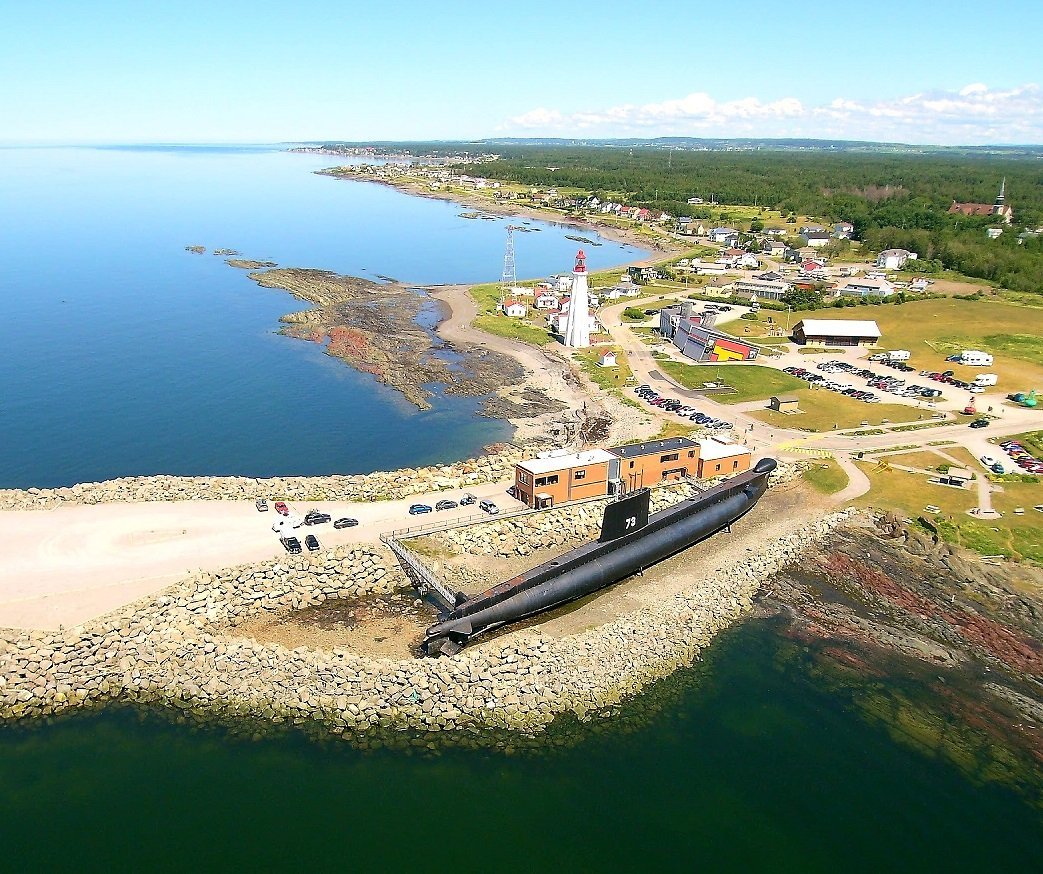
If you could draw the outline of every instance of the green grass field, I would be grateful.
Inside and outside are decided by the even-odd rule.
[[[867,461],[860,463],[871,481],[871,490],[859,499],[859,504],[895,511],[912,519],[923,516],[934,523],[945,540],[984,555],[999,555],[1043,565],[1043,514],[1032,508],[1043,501],[1043,484],[1003,483],[1004,492],[993,494],[993,506],[1003,514],[1000,519],[980,520],[967,515],[966,511],[977,504],[977,492],[973,489],[959,490],[930,483],[924,476],[905,472]],[[940,514],[929,513],[925,509],[928,504],[941,508]],[[1016,507],[1025,509],[1023,516],[1013,513]]]
[[[550,332],[544,327],[536,326],[526,319],[511,318],[501,312],[499,306],[501,292],[499,284],[484,284],[473,286],[469,289],[469,294],[478,306],[479,311],[472,323],[474,327],[492,334],[516,340],[535,346],[543,346],[551,340]]]
[[[573,351],[572,357],[580,366],[591,381],[603,390],[622,388],[632,376],[626,355],[619,347],[611,346],[600,346],[592,349]],[[614,351],[617,356],[617,366],[613,368],[600,367],[598,360],[606,351]]]
[[[787,396],[796,396],[801,413],[788,414],[766,409],[750,413],[754,417],[774,426],[817,432],[853,428],[866,423],[870,426],[914,420],[921,414],[926,419],[930,414],[925,411],[917,411],[914,407],[898,404],[869,404],[823,389],[811,389],[801,381],[802,389],[786,392]]]
[[[849,480],[847,475],[834,460],[814,461],[811,466],[804,471],[802,475],[803,479],[819,492],[825,494],[833,494],[840,491],[847,486]]]
[[[686,388],[701,388],[705,382],[723,381],[737,390],[733,393],[713,396],[714,400],[724,403],[737,403],[750,400],[765,399],[778,394],[792,394],[806,385],[803,381],[775,369],[756,365],[711,366],[703,365],[689,365],[671,361],[661,363],[661,369]]]

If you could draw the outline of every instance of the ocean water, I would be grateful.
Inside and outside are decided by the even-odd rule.
[[[0,290],[4,303],[0,343],[0,487],[58,486],[119,476],[162,473],[249,475],[353,473],[459,459],[510,433],[507,423],[476,417],[479,399],[437,396],[432,410],[419,412],[396,393],[324,354],[319,346],[278,336],[278,316],[305,306],[285,292],[260,288],[220,257],[187,253],[185,245],[237,249],[245,257],[375,278],[381,275],[423,284],[498,280],[502,270],[507,217],[489,221],[461,219],[459,205],[406,195],[386,187],[316,176],[312,171],[338,163],[328,156],[292,154],[276,147],[157,147],[0,149]],[[542,231],[516,235],[518,276],[539,276],[570,269],[577,245],[563,226],[534,222]],[[642,251],[606,241],[587,251],[593,269],[634,260]]]
[[[440,870],[628,872],[693,871],[860,872],[1009,872],[1038,870],[1043,839],[1041,814],[1004,785],[973,781],[944,761],[895,742],[886,729],[862,718],[851,700],[826,688],[800,646],[787,642],[764,622],[750,622],[723,635],[702,663],[659,684],[611,718],[586,728],[556,729],[536,751],[453,750],[430,756],[391,751],[362,753],[338,741],[322,745],[296,733],[257,741],[228,737],[223,730],[195,730],[119,711],[24,730],[0,730],[0,838],[7,867],[19,870],[425,871]]]

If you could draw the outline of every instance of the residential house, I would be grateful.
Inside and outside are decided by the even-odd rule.
[[[762,244],[762,252],[771,257],[783,257],[787,247],[781,240],[773,239],[766,239]]]
[[[848,222],[838,222],[834,226],[833,236],[839,239],[850,239],[854,232],[854,228],[852,224]]]
[[[735,229],[724,227],[712,228],[709,234],[711,242],[728,246],[737,246],[739,236],[739,232]]]
[[[917,277],[912,280],[909,285],[910,289],[914,291],[921,292],[925,292],[933,281],[923,277]]]
[[[754,254],[750,253],[745,253],[738,259],[738,267],[745,269],[756,269],[760,267],[760,262]]]
[[[987,238],[992,239],[996,239],[1003,234],[1003,228],[986,228],[986,234]]]
[[[892,270],[898,270],[902,268],[908,260],[916,260],[918,257],[917,253],[902,249],[890,249],[882,251],[877,257],[876,262],[876,267]]]
[[[732,292],[737,296],[754,300],[782,300],[790,291],[792,286],[780,277],[774,280],[752,279],[738,279],[732,285]]]
[[[814,248],[820,248],[829,244],[831,240],[830,234],[823,230],[818,231],[806,231],[801,234],[801,238],[807,246]]]
[[[560,293],[570,292],[572,286],[573,278],[570,274],[560,274],[550,277],[550,286]]]
[[[703,199],[699,197],[692,197],[687,200],[687,204],[693,205],[705,203]]]
[[[781,238],[787,236],[787,230],[782,228],[765,228],[762,233],[766,236],[772,238]]]
[[[521,302],[514,300],[506,300],[502,305],[502,309],[505,315],[514,318],[524,318],[527,313],[527,307]]]
[[[534,305],[536,309],[543,310],[553,310],[560,309],[561,303],[560,298],[556,295],[548,291],[540,293],[535,299]]]

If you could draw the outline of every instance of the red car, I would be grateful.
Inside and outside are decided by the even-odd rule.
[[[286,503],[282,501],[277,501],[274,505],[276,512],[284,516],[289,516],[289,511],[288,507]]]

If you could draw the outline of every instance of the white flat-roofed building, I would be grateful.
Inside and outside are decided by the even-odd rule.
[[[798,344],[803,344],[834,346],[871,346],[876,344],[882,336],[876,322],[871,320],[823,319],[803,319],[793,328],[793,337]]]
[[[742,444],[734,443],[715,438],[699,441],[699,477],[704,478],[741,472],[749,469],[752,461],[752,449]]]
[[[545,453],[534,458],[516,463],[514,493],[517,498],[531,508],[546,508],[573,500],[608,495],[610,490],[610,484],[619,479],[619,457],[603,449],[592,449],[574,453],[559,451]]]
[[[882,298],[887,297],[895,293],[895,285],[885,279],[858,278],[849,280],[835,291],[839,295],[870,297],[877,296]]]

